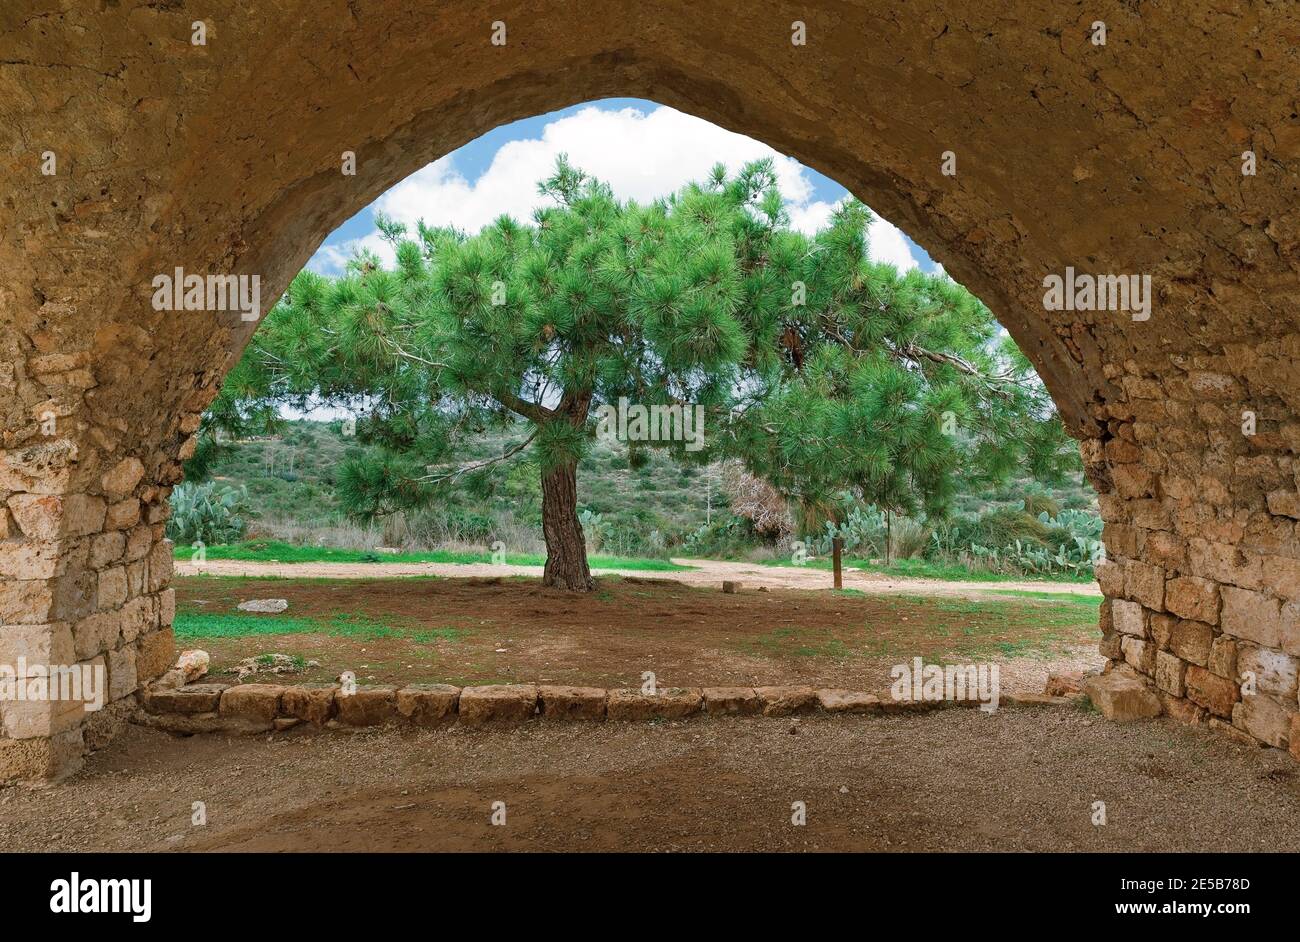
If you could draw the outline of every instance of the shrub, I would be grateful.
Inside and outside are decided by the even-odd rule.
[[[247,494],[243,489],[218,491],[216,481],[210,481],[202,484],[182,483],[173,490],[171,496],[171,513],[166,526],[167,537],[178,543],[193,543],[200,540],[208,544],[220,544],[236,542],[244,537],[249,522],[245,519]]]
[[[754,532],[770,540],[778,540],[788,535],[793,529],[793,521],[786,500],[767,482],[748,473],[739,462],[727,462],[723,467],[721,485],[736,515],[748,520]]]
[[[1061,510],[1060,503],[1045,493],[1039,492],[1032,492],[1025,495],[1023,499],[1023,510],[1032,516],[1037,517],[1045,513],[1049,518],[1057,516]]]

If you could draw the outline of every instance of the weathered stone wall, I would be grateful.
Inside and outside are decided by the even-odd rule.
[[[838,180],[905,230],[992,307],[1036,365],[1083,448],[1109,524],[1103,649],[1161,682],[1180,716],[1205,711],[1276,744],[1295,715],[1297,448],[1300,444],[1300,280],[1297,276],[1300,15],[1294,4],[1193,1],[1165,4],[892,0],[880,3],[608,0],[587,4],[542,0],[416,4],[400,0],[209,0],[200,11],[185,4],[122,0],[62,4],[9,0],[0,10],[0,506],[0,654],[104,661],[122,696],[169,657],[171,607],[162,515],[201,414],[252,327],[216,313],[154,311],[150,280],[162,272],[259,274],[267,307],[329,231],[406,174],[502,122],[608,94],[649,97],[767,141]],[[49,776],[69,767],[96,729],[56,710],[33,716],[5,707],[0,776]],[[1088,272],[1151,274],[1156,296],[1149,321],[1111,312],[1044,311],[1042,278],[1069,266]],[[1263,668],[1262,695],[1235,707],[1236,668]],[[493,21],[507,24],[507,45],[490,45]],[[793,22],[807,24],[807,46],[790,44]],[[356,152],[356,176],[340,173],[342,152]],[[1105,46],[1089,41],[1093,21],[1107,23]],[[1241,154],[1257,154],[1257,173],[1243,176]],[[1256,434],[1241,434],[1243,411],[1256,414]],[[957,175],[942,174],[943,152],[956,155]],[[198,17],[207,25],[206,45],[191,42]]]
[[[1295,412],[1300,391],[1300,339],[1293,334],[1280,341],[1232,344],[1223,354],[1187,357],[1161,377],[1124,376],[1127,401],[1110,407],[1109,440],[1085,443],[1085,449],[1104,454],[1104,470],[1093,475],[1103,490],[1102,503],[1109,560],[1097,570],[1107,600],[1102,611],[1102,653],[1154,679],[1169,713],[1185,721],[1236,728],[1273,747],[1300,746],[1300,719],[1297,712],[1297,668],[1300,663],[1300,539],[1297,535],[1300,428]]]

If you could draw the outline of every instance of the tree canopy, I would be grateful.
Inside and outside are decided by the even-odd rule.
[[[359,515],[375,515],[427,503],[449,482],[492,475],[500,462],[528,456],[541,476],[548,584],[578,589],[591,587],[576,504],[575,466],[594,435],[596,406],[625,401],[642,405],[703,407],[703,447],[694,451],[682,441],[628,441],[633,461],[643,447],[663,447],[691,463],[736,457],[788,498],[807,507],[829,505],[841,493],[900,512],[944,516],[958,477],[999,480],[1022,468],[1049,478],[1078,462],[1045,391],[1030,365],[980,301],[948,277],[876,263],[868,255],[869,209],[851,198],[837,208],[827,226],[811,236],[792,229],[771,161],[758,161],[731,175],[720,165],[705,179],[649,204],[618,200],[610,189],[561,158],[538,189],[549,201],[525,224],[504,215],[476,234],[419,225],[413,235],[381,216],[380,229],[393,245],[397,264],[388,270],[372,255],[358,255],[338,279],[302,271],[259,329],[240,366],[240,386],[222,408],[228,416],[264,415],[267,402],[304,402],[308,396],[365,406],[357,437],[371,448],[339,472],[345,501]],[[456,464],[456,443],[492,425],[525,429],[500,457],[472,465]]]

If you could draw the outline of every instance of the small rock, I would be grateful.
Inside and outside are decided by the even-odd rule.
[[[288,607],[288,601],[284,599],[253,599],[241,603],[237,606],[240,611],[271,614],[283,613]]]
[[[1083,685],[1083,691],[1107,719],[1122,722],[1158,716],[1162,711],[1162,706],[1158,698],[1142,682],[1113,670],[1111,673],[1088,678]]]
[[[182,651],[173,669],[180,671],[184,679],[185,684],[199,679],[207,674],[210,666],[210,657],[207,652],[199,649]]]

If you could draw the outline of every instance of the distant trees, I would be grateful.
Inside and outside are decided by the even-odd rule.
[[[427,503],[447,483],[490,475],[499,463],[529,454],[540,470],[547,585],[582,591],[592,587],[576,496],[576,468],[595,431],[597,407],[625,401],[645,406],[702,407],[704,444],[627,434],[631,460],[647,447],[669,448],[684,462],[735,458],[782,495],[806,507],[830,503],[845,490],[883,508],[942,516],[954,491],[954,476],[1000,478],[1021,467],[1046,477],[1077,461],[1041,383],[980,301],[947,277],[898,272],[867,257],[868,208],[850,199],[813,237],[791,230],[770,160],[749,164],[734,176],[717,166],[708,179],[648,205],[619,201],[607,186],[561,159],[539,189],[553,201],[526,225],[504,216],[475,235],[420,225],[413,238],[384,218],[379,226],[395,247],[397,266],[386,271],[372,255],[355,258],[341,279],[301,272],[259,330],[241,365],[252,408],[313,396],[368,405],[356,434],[372,448],[340,470],[340,486],[352,511],[367,516]],[[467,465],[455,463],[456,442],[493,424],[513,425],[523,418],[528,432],[498,456]]]

